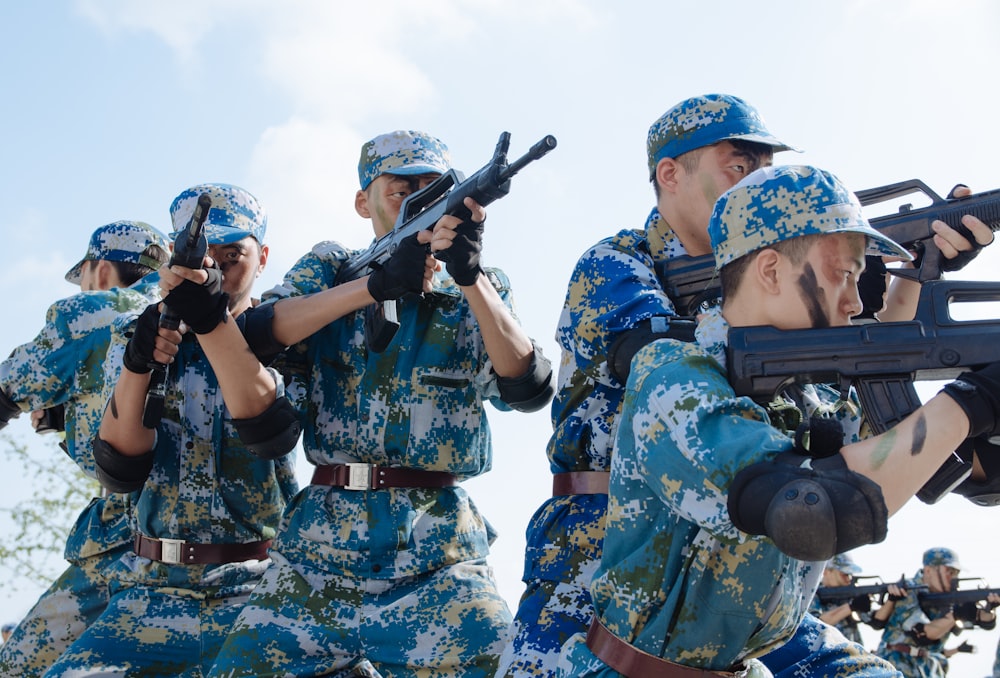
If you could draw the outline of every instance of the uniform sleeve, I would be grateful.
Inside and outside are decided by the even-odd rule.
[[[766,412],[750,399],[735,396],[722,367],[696,344],[669,340],[658,340],[640,350],[634,359],[623,412],[625,420],[618,437],[627,436],[629,445],[634,447],[634,471],[673,512],[711,532],[719,539],[740,540],[745,536],[732,525],[727,508],[727,490],[737,472],[749,465],[766,460],[792,447],[792,440],[770,425]]]
[[[282,282],[262,295],[262,303],[274,302],[281,299],[311,294],[332,288],[335,283],[336,275],[342,264],[353,254],[338,243],[328,241],[317,244],[309,253],[299,259],[286,274]]]

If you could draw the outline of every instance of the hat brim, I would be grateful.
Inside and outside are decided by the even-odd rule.
[[[65,274],[64,278],[68,282],[75,285],[80,285],[82,278],[82,268],[87,259],[82,259]]]
[[[890,238],[873,228],[865,226],[856,226],[848,229],[844,229],[844,232],[854,232],[861,233],[867,236],[867,242],[866,253],[870,255],[894,257],[902,259],[904,261],[914,261],[914,255]]]
[[[393,168],[381,174],[405,176],[419,175],[432,173],[437,174],[442,174],[447,172],[439,166],[421,163],[409,164]]]
[[[737,139],[771,146],[774,152],[791,151],[802,153],[801,149],[787,144],[781,141],[774,136],[758,134],[741,134],[728,137],[724,140]]]
[[[206,226],[204,231],[207,243],[213,245],[226,245],[234,243],[254,235],[250,230],[218,226],[210,224]]]

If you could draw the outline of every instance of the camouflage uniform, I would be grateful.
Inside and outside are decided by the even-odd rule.
[[[546,448],[553,474],[584,471],[608,472],[625,386],[609,372],[606,355],[617,339],[647,318],[677,315],[656,270],[672,258],[688,254],[657,208],[652,209],[642,230],[627,229],[598,243],[581,256],[572,274],[555,337],[562,349],[558,389],[552,408],[553,434]],[[571,635],[586,631],[594,612],[588,588],[600,560],[608,498],[605,492],[569,494],[550,497],[533,515],[526,532],[527,543],[523,579],[526,585],[512,627],[512,640],[503,653],[497,676],[550,676],[555,672],[561,646]],[[777,151],[794,148],[771,136],[757,110],[738,99],[724,94],[691,98],[672,108],[651,126],[647,141],[650,176],[659,161],[725,139],[738,139],[770,145]],[[804,628],[803,647],[810,648],[816,639],[829,636]]]
[[[485,561],[496,534],[459,484],[443,487],[384,487],[373,491],[313,483],[297,496],[285,516],[272,553],[276,566],[266,574],[241,615],[214,668],[213,676],[335,675],[340,676],[492,676],[512,617]],[[364,309],[343,315],[286,353],[286,374],[304,417],[303,444],[308,460],[319,467],[352,463],[409,469],[414,473],[445,472],[460,481],[487,472],[493,463],[485,401],[507,411],[479,324],[462,290],[448,274],[438,272],[429,293],[405,296],[398,301],[399,330],[382,353],[367,350]],[[380,136],[363,146],[358,171],[362,191],[383,174],[408,175],[446,172],[450,165],[445,145],[425,133],[400,131]],[[330,242],[320,244],[301,259],[264,301],[317,293],[334,287],[338,271],[357,253]],[[484,269],[505,308],[515,319],[510,284],[500,269]]]
[[[858,618],[867,623],[871,621],[871,612],[866,612],[856,615],[852,612],[849,616],[834,625],[846,638],[859,644],[863,644],[863,640],[860,632]],[[826,564],[825,569],[833,569],[853,576],[860,573],[861,569],[848,554],[838,554]],[[809,606],[809,613],[818,618],[828,611],[844,604],[838,601],[823,604],[816,595]]]
[[[440,489],[399,487],[365,492],[310,484],[290,504],[271,554],[276,564],[252,596],[212,675],[378,675],[381,669],[397,675],[491,675],[511,616],[484,560],[496,535],[461,486]],[[308,460],[316,465],[362,462],[455,473],[461,480],[489,471],[493,459],[483,399],[503,410],[476,320],[456,285],[439,273],[433,292],[421,299],[406,297],[399,304],[400,330],[383,354],[366,350],[363,310],[334,322],[291,351],[288,371],[298,375],[289,385],[304,415],[303,444]],[[354,253],[326,242],[301,259],[269,298],[312,293],[331,287],[338,268]],[[506,304],[511,305],[509,282],[499,269],[487,273]],[[450,668],[440,662],[444,656],[455,663]],[[426,660],[436,668],[417,669]],[[460,665],[477,668],[458,674]]]
[[[611,465],[610,495],[602,560],[590,589],[597,620],[615,636],[641,651],[678,664],[720,671],[745,663],[748,676],[771,676],[771,670],[755,658],[781,648],[771,659],[779,675],[895,675],[885,663],[806,614],[826,562],[803,562],[783,554],[769,539],[739,532],[729,517],[726,491],[737,471],[794,447],[789,435],[773,426],[767,411],[749,399],[736,397],[727,379],[725,356],[728,327],[718,308],[712,308],[699,323],[694,344],[660,339],[640,349],[633,360]],[[768,213],[763,233],[749,230],[756,204],[772,207],[771,188],[743,203],[737,190],[771,176],[769,167],[752,174],[727,194],[737,223],[745,227],[736,234],[712,232],[725,200],[719,199],[710,229],[718,267],[769,243],[812,232],[828,232],[843,227],[835,208],[827,218],[812,216],[808,188],[800,206],[811,218],[782,221]],[[834,391],[824,386],[803,387],[792,404],[810,414],[843,420],[846,441],[856,441],[862,433],[855,409],[845,406]],[[568,677],[620,675],[591,653],[582,631],[565,643],[559,663],[559,675]],[[815,174],[802,170],[807,186]]]
[[[90,443],[100,423],[105,375],[101,362],[108,349],[112,322],[119,314],[143,308],[160,296],[155,272],[126,288],[83,292],[57,302],[48,309],[45,327],[33,341],[16,348],[0,366],[0,385],[25,413],[64,404],[65,439],[62,447],[88,478],[96,478]],[[128,550],[131,535],[125,511],[126,497],[114,494],[94,498],[82,512],[69,533],[63,556],[71,563],[34,605],[0,649],[0,673],[5,676],[40,676],[106,607],[109,598],[106,568]],[[166,239],[149,225],[139,222],[116,222],[96,229],[84,260],[128,261],[156,269],[160,262],[141,255],[147,246],[155,244],[167,251]],[[67,281],[78,284],[82,261],[66,274]]]
[[[935,618],[946,614],[949,610],[939,610],[940,614],[931,617],[921,608],[916,591],[907,591],[906,597],[896,603],[892,613],[888,619],[876,652],[899,669],[908,678],[943,678],[947,673],[947,658],[943,655],[944,646],[953,634],[960,632],[961,628],[949,632],[939,639],[917,648],[912,637],[909,633],[915,625],[929,623]],[[924,656],[912,656],[897,649],[889,649],[895,645],[906,645],[914,648]],[[923,572],[918,572],[912,581],[918,586],[923,584]]]
[[[130,524],[132,531],[156,539],[174,539],[203,544],[242,544],[272,539],[286,503],[297,491],[292,454],[268,461],[251,453],[239,439],[227,409],[214,371],[193,333],[187,333],[168,371],[164,411],[156,431],[155,462],[142,490],[130,496]],[[271,560],[267,559],[217,564],[176,564],[143,558],[130,549],[107,570],[113,583],[108,607],[45,676],[130,675],[204,675],[240,609]],[[138,313],[120,316],[113,325],[108,364],[119,366]],[[229,217],[213,204],[208,223]],[[283,381],[276,371],[270,370],[277,386],[277,398],[283,396]],[[223,186],[213,200],[231,196],[236,187]],[[206,225],[210,244],[221,241]],[[109,397],[116,380],[108,379],[105,400]]]

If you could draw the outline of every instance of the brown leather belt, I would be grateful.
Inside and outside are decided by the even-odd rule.
[[[690,678],[714,676],[740,677],[746,675],[746,670],[736,672],[716,671],[680,665],[646,653],[638,649],[614,635],[595,617],[592,621],[586,637],[586,644],[591,651],[608,666],[628,678]]]
[[[579,494],[608,494],[610,473],[602,471],[583,471],[579,472],[571,472],[557,473],[553,475],[553,496],[559,496]]]
[[[216,564],[238,562],[255,559],[263,560],[268,558],[268,549],[271,544],[271,540],[243,543],[205,544],[173,539],[156,539],[137,533],[134,538],[133,549],[136,554],[144,558],[169,564]]]
[[[903,643],[898,644],[891,644],[886,646],[888,650],[898,652],[911,657],[915,657],[919,658],[923,657],[927,657],[929,653],[926,649]]]
[[[399,467],[380,466],[376,464],[350,463],[348,464],[322,465],[316,467],[311,482],[312,484],[342,487],[349,490],[376,490],[386,488],[437,488],[458,485],[458,478],[451,473]]]

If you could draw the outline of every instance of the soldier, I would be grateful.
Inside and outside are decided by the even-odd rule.
[[[80,287],[82,292],[52,304],[47,313],[45,326],[34,340],[16,348],[0,366],[0,410],[15,416],[22,411],[33,410],[34,424],[42,421],[43,410],[57,426],[61,419],[64,430],[63,449],[88,477],[96,478],[90,443],[96,433],[104,403],[102,396],[105,376],[101,361],[108,349],[112,322],[119,314],[143,308],[160,297],[155,272],[169,256],[165,237],[145,222],[117,221],[94,230],[84,257],[64,275],[67,281]],[[83,511],[68,536],[65,555],[70,565],[39,599],[0,650],[0,674],[8,676],[40,676],[105,608],[109,598],[106,568],[128,550],[131,536],[125,511],[126,498],[116,493],[94,498]],[[0,428],[7,420],[0,412]]]
[[[885,624],[872,618],[871,596],[862,594],[846,602],[835,601],[825,604],[816,596],[810,606],[809,612],[822,621],[835,627],[848,639],[859,644],[863,644],[858,622],[868,623],[879,629]],[[860,573],[861,569],[848,554],[844,553],[833,557],[825,566],[820,584],[821,587],[850,587],[854,580],[854,576]]]
[[[933,608],[921,605],[918,591],[895,588],[890,590],[896,600],[891,600],[883,607],[888,609],[887,621],[877,650],[878,654],[892,663],[908,678],[942,678],[947,674],[949,658],[955,651],[943,647],[951,636],[961,633],[963,621],[988,630],[996,626],[996,616],[992,610],[1000,601],[1000,597],[993,593],[982,606],[971,603],[945,608]],[[936,546],[925,551],[922,559],[923,567],[912,580],[918,585],[926,585],[928,593],[941,593],[953,590],[957,584],[957,578],[962,567],[956,553],[951,549]]]
[[[596,614],[588,632],[575,635],[562,649],[560,676],[637,676],[682,674],[685,666],[724,675],[770,675],[757,658],[787,642],[799,629],[822,573],[822,563],[837,552],[884,539],[887,519],[917,491],[964,438],[1000,428],[1000,363],[962,377],[888,433],[860,441],[850,404],[842,402],[828,413],[849,415],[842,433],[850,443],[814,459],[785,432],[772,426],[766,409],[734,394],[724,367],[728,327],[762,324],[788,329],[844,325],[862,309],[856,283],[867,254],[907,258],[911,255],[867,225],[855,196],[828,173],[809,167],[760,168],[721,196],[713,211],[709,231],[722,286],[723,306],[707,310],[692,343],[663,338],[640,348],[633,358],[612,463],[608,517],[602,561],[591,588]],[[856,646],[826,671],[835,675],[894,675],[890,666]],[[810,390],[818,403],[840,401],[835,390],[818,384]]]
[[[303,393],[304,448],[316,472],[289,508],[272,552],[275,564],[253,594],[218,659],[212,676],[308,675],[493,676],[511,617],[486,561],[495,534],[459,483],[490,470],[492,454],[485,401],[503,410],[535,411],[551,398],[550,365],[514,317],[511,285],[501,270],[481,265],[484,209],[468,198],[469,219],[443,216],[432,229],[405,239],[385,265],[367,277],[334,285],[337,272],[355,253],[334,242],[319,243],[287,273],[284,284],[270,293],[274,337],[282,346],[305,340],[287,351],[291,390]],[[376,238],[392,231],[404,199],[450,169],[450,153],[440,140],[422,132],[398,131],[378,136],[362,146],[355,210],[371,222]],[[388,299],[398,299],[399,330],[382,353],[367,349],[365,308]],[[446,273],[429,253],[447,251]]]
[[[106,610],[53,666],[49,675],[200,675],[207,671],[227,631],[269,561],[267,551],[287,501],[297,489],[290,454],[300,431],[276,371],[265,369],[249,349],[240,328],[251,302],[250,289],[266,264],[268,251],[264,241],[266,218],[256,199],[243,189],[225,184],[205,184],[183,191],[169,208],[176,233],[188,224],[200,195],[206,192],[213,201],[204,224],[212,266],[201,271],[174,266],[160,270],[164,301],[183,321],[179,331],[158,327],[160,307],[153,303],[138,315],[122,316],[115,324],[108,360],[122,365],[118,379],[109,384],[110,395],[92,451],[100,481],[112,491],[137,493],[130,509],[135,533],[130,549],[108,573],[116,581]],[[154,364],[168,365],[163,415],[153,429],[144,427],[143,410]]]

